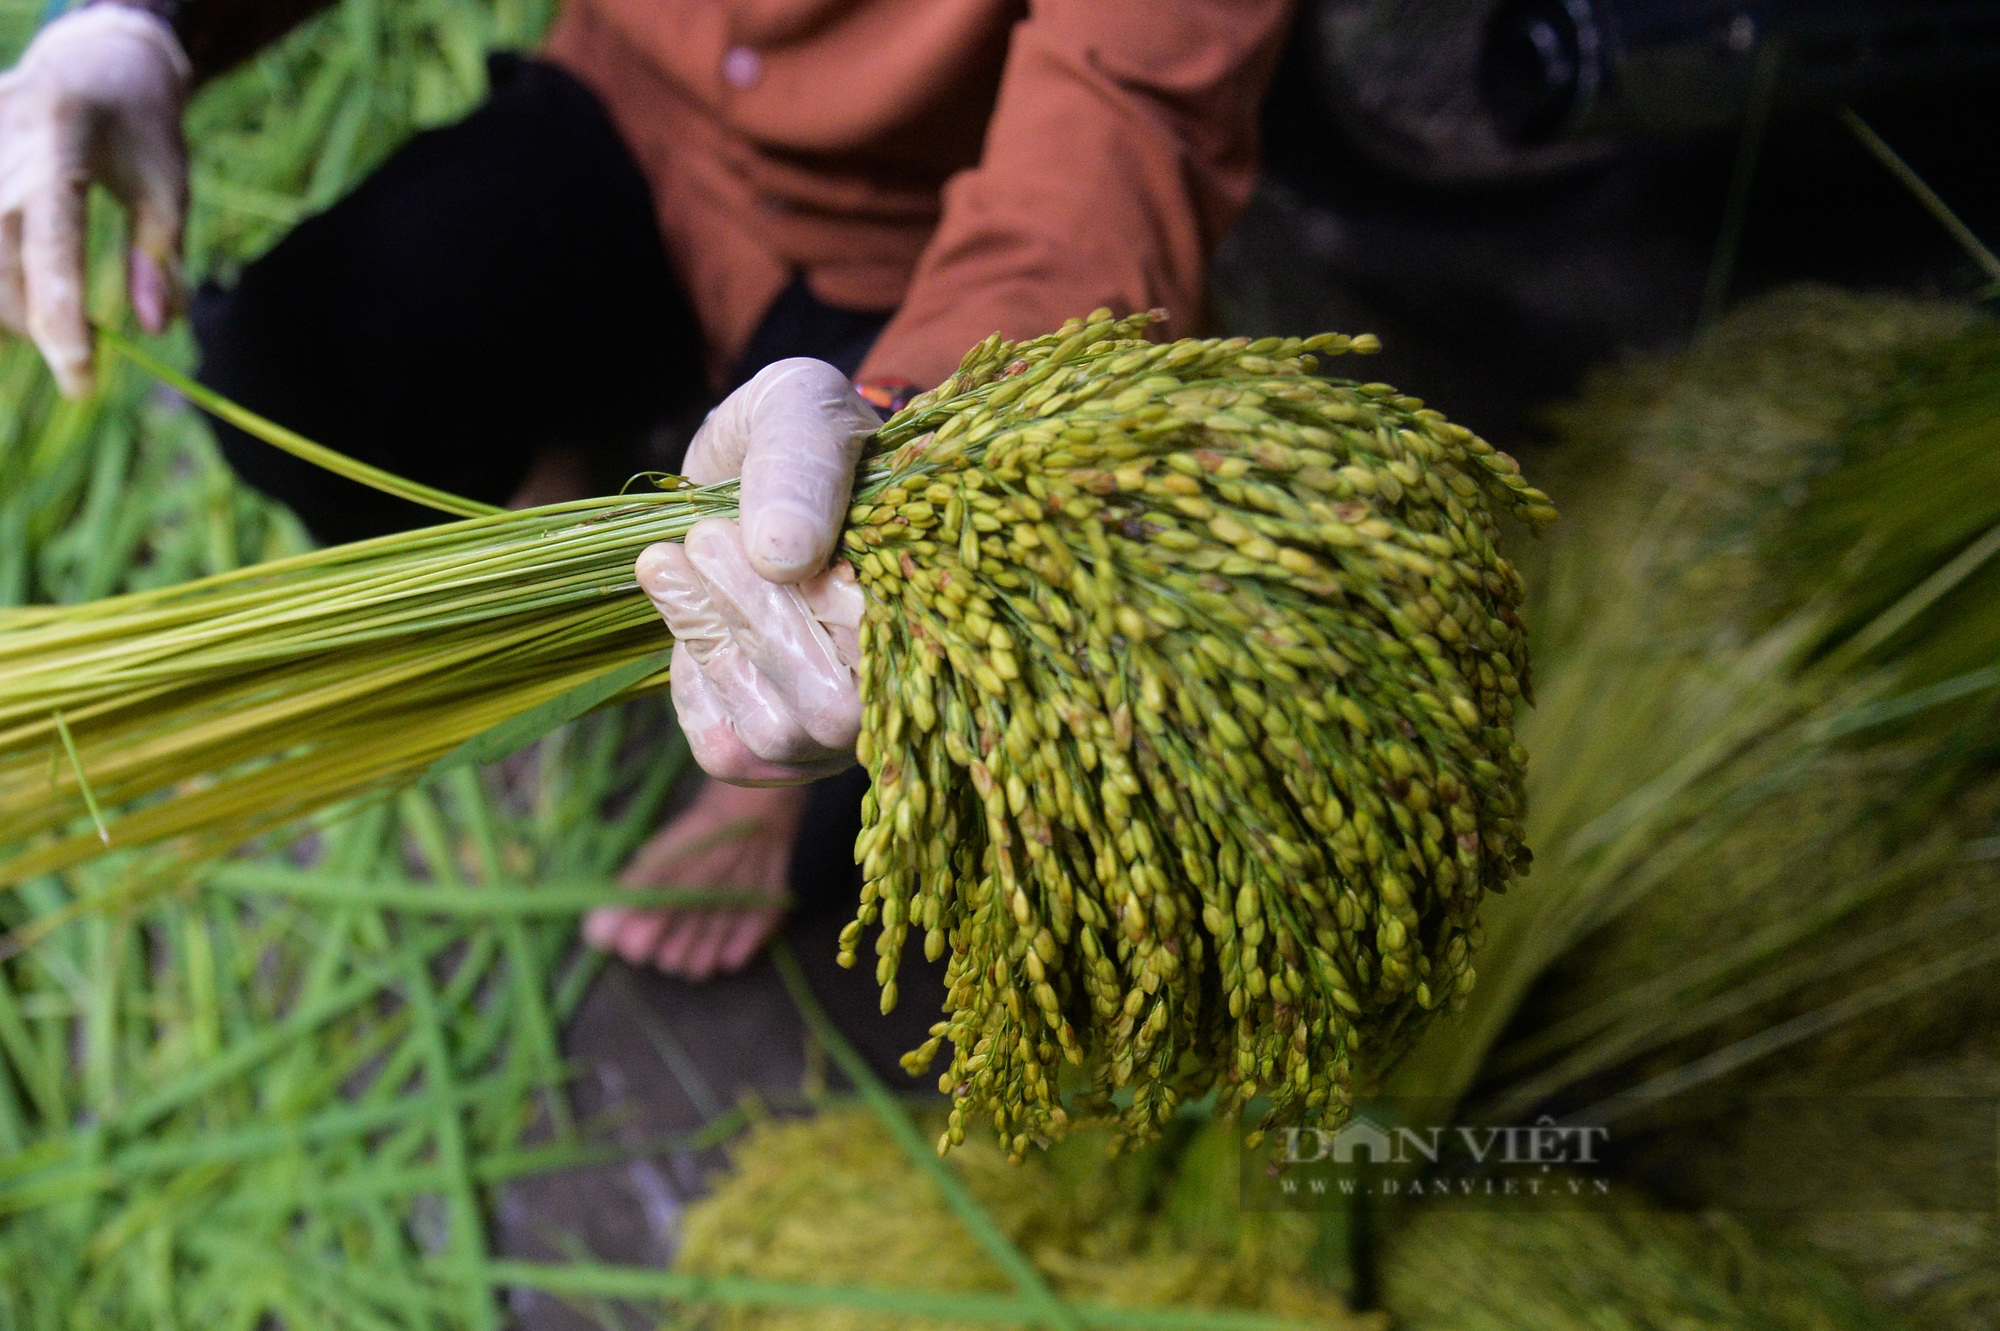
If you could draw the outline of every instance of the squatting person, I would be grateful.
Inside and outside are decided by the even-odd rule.
[[[861,443],[885,409],[947,375],[967,348],[992,332],[1032,337],[1087,309],[1167,307],[1184,333],[1201,311],[1205,264],[1254,182],[1256,110],[1287,20],[1288,0],[570,0],[538,57],[494,56],[489,99],[462,122],[416,136],[349,197],[302,224],[226,289],[208,286],[184,303],[179,254],[189,184],[180,119],[189,91],[271,41],[329,0],[95,0],[49,23],[0,83],[0,324],[36,342],[68,394],[88,391],[94,365],[83,300],[85,195],[99,182],[130,212],[129,297],[141,324],[157,332],[187,303],[209,385],[311,437],[412,478],[490,502],[553,502],[663,463],[704,482],[742,475],[741,523],[716,518],[639,558],[639,578],[673,630],[672,701],[708,782],[627,869],[631,884],[704,883],[778,896],[847,881],[862,779],[851,766],[860,713],[853,667],[859,592],[843,569],[827,567]],[[688,913],[606,909],[586,921],[588,939],[631,960],[697,979],[742,966],[778,927],[778,910]],[[432,519],[218,426],[223,449],[244,479],[291,506],[319,540],[347,541]],[[641,458],[645,443],[722,395],[681,457]],[[765,834],[717,840],[747,818]]]

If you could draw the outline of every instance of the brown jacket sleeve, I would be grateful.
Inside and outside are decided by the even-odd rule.
[[[1200,317],[1205,268],[1217,243],[1248,200],[1256,170],[1256,118],[1289,14],[1289,0],[1031,0],[1029,16],[1014,28],[1003,80],[980,162],[946,184],[942,219],[918,266],[908,297],[862,368],[864,378],[901,378],[931,386],[947,376],[965,350],[996,329],[1008,337],[1034,336],[1103,304],[1122,312],[1164,305],[1171,313],[1170,332],[1184,332]]]
[[[317,12],[330,6],[335,0],[190,0],[180,8],[175,27],[192,64],[198,81],[206,81],[250,57]]]

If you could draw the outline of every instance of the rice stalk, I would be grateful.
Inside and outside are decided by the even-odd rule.
[[[1150,1134],[1187,1098],[1221,1085],[1232,1110],[1266,1095],[1269,1121],[1339,1121],[1355,1069],[1387,1067],[1426,1016],[1470,987],[1469,935],[1480,899],[1525,866],[1512,716],[1527,687],[1516,577],[1494,548],[1501,512],[1539,524],[1554,512],[1504,455],[1393,389],[1311,376],[1315,354],[1369,346],[1344,337],[1147,343],[1151,315],[1116,321],[1106,310],[1029,343],[982,342],[947,383],[883,426],[861,479],[842,544],[870,598],[862,626],[863,759],[873,779],[857,853],[869,882],[841,949],[847,965],[873,923],[884,1011],[896,1003],[895,964],[916,925],[932,958],[950,950],[948,1019],[905,1064],[920,1073],[950,1041],[952,1064],[939,1080],[959,1100],[941,1150],[988,1117],[1015,1154],[1062,1134],[1077,1109]],[[729,485],[499,513],[92,604],[0,614],[0,844],[25,845],[0,871],[17,883],[98,853],[43,762],[57,714],[76,733],[77,770],[116,817],[108,834],[122,848],[185,836],[181,853],[213,854],[309,809],[403,783],[455,753],[518,738],[521,714],[552,707],[550,721],[664,684],[661,635],[629,569],[637,550],[732,508]],[[1093,1095],[1066,1107],[1055,1091],[1063,1066],[1090,1063]]]
[[[1026,1256],[1084,1325],[1380,1328],[1385,1318],[1351,1312],[1315,1265],[1316,1219],[1307,1215],[1235,1212],[1236,1144],[1230,1130],[1189,1126],[1173,1139],[1118,1157],[1102,1134],[1082,1134],[1017,1166],[990,1143],[975,1140],[940,1165]],[[823,1283],[833,1271],[850,1287],[903,1292],[905,1316],[889,1319],[896,1307],[779,1300],[713,1306],[715,1325],[734,1331],[783,1331],[787,1328],[945,1328],[980,1324],[978,1294],[992,1301],[1012,1283],[986,1245],[958,1222],[958,1213],[926,1168],[895,1140],[878,1111],[834,1104],[808,1119],[761,1122],[732,1152],[734,1167],[689,1211],[675,1268],[654,1288],[700,1306],[708,1290],[734,1280],[776,1286]],[[1032,1307],[1017,1294],[1007,1297],[1021,1325],[1033,1320]],[[1208,1202],[1227,1197],[1225,1223],[1211,1228]]]
[[[1788,993],[1803,997],[1840,982],[1840,954],[1820,951],[1820,940],[1909,878],[1862,868],[1859,884],[1836,877],[1853,852],[1774,851],[1828,782],[1884,805],[1899,795],[1920,824],[1925,782],[1889,773],[1925,767],[1909,736],[1953,736],[1990,704],[1995,681],[1975,673],[1949,675],[1918,657],[1925,639],[1904,636],[1893,653],[1865,647],[1887,622],[1959,623],[1928,608],[1923,584],[1960,553],[1956,546],[1890,575],[1865,578],[1823,542],[1808,561],[1794,554],[1836,495],[1849,494],[1849,467],[1865,473],[1875,450],[1848,433],[1891,393],[1910,360],[1985,334],[1965,309],[1804,290],[1745,307],[1682,359],[1610,372],[1563,418],[1584,510],[1565,541],[1548,547],[1534,571],[1540,702],[1522,731],[1534,753],[1530,829],[1543,873],[1536,892],[1503,898],[1489,914],[1484,981],[1465,1024],[1439,1032],[1404,1069],[1403,1092],[1458,1098],[1490,1071],[1495,1088],[1517,1081],[1510,1108],[1658,1043],[1701,1002],[1719,1023],[1761,1006],[1787,954],[1803,960]],[[1525,1028],[1526,1051],[1494,1053],[1537,981],[1592,959],[1594,937],[1669,900],[1693,919],[1655,932],[1657,960],[1621,982],[1650,986],[1646,1003],[1625,996],[1616,1021],[1594,1025],[1565,1012],[1562,1036]],[[1984,499],[1914,481],[1929,470],[1922,462],[1880,507],[1882,524],[1951,525]],[[1744,935],[1866,884],[1871,890],[1819,918],[1822,930],[1774,930],[1750,947]],[[1851,802],[1801,825],[1868,838],[1878,826]],[[1949,844],[1902,848],[1935,864],[1956,854]],[[1788,903],[1764,919],[1733,913],[1761,899]],[[1759,898],[1758,881],[1775,888],[1789,874],[1782,897]],[[1670,990],[1657,977],[1690,966]],[[1742,862],[1770,848],[1754,875]],[[1567,1072],[1546,1063],[1566,1048]]]
[[[1570,1331],[1636,1331],[1665,1326],[1733,1331],[1750,1327],[1779,1331],[1891,1331],[1896,1321],[1872,1308],[1828,1264],[1771,1242],[1728,1215],[1689,1216],[1657,1211],[1436,1208],[1414,1210],[1388,1239],[1382,1263],[1385,1301],[1411,1331]]]

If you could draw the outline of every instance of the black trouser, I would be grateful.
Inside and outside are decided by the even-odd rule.
[[[678,470],[690,430],[709,404],[701,333],[660,240],[647,184],[593,93],[565,72],[542,62],[502,54],[489,60],[490,98],[462,122],[416,136],[346,199],[299,226],[226,289],[210,285],[197,293],[192,318],[205,383],[255,411],[352,456],[457,494],[504,503],[543,448],[574,447],[589,455],[601,490],[612,491],[640,469]],[[222,451],[244,480],[291,507],[321,542],[349,541],[438,520],[438,515],[328,474],[215,422]],[[777,358],[815,356],[853,373],[888,316],[829,308],[797,281],[775,301],[731,378],[732,388]],[[795,857],[793,890],[803,899],[822,898],[849,882],[862,781],[853,774],[819,785]]]

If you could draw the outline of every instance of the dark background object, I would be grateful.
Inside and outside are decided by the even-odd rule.
[[[1489,19],[1478,73],[1483,102],[1504,142],[1530,145],[1555,135],[1595,101],[1604,70],[1601,37],[1593,12],[1585,0],[1517,0],[1500,6]]]
[[[1216,321],[1233,332],[1377,331],[1386,353],[1355,373],[1409,386],[1504,447],[1533,447],[1536,411],[1571,391],[1586,368],[1629,352],[1682,346],[1708,311],[1778,285],[1809,280],[1984,299],[1993,280],[1838,119],[1838,106],[1852,104],[1979,236],[2000,244],[2000,183],[1992,167],[2000,134],[2000,4],[1901,0],[1721,4],[1689,0],[1320,0],[1302,10],[1265,112],[1266,182],[1220,256],[1213,286]],[[1559,12],[1593,17],[1603,66],[1587,113],[1554,93],[1542,104],[1521,92],[1516,125],[1542,117],[1541,141],[1517,144],[1505,134],[1480,75],[1489,40],[1537,47],[1534,36],[1492,37],[1501,26]],[[1702,57],[1732,72],[1707,84],[1667,78],[1689,55],[1691,34],[1741,34],[1745,18],[1756,37],[1740,55],[1702,45]],[[1771,112],[1760,130],[1745,110],[1763,59]],[[1915,37],[1923,23],[1943,24],[1954,51]]]
[[[1754,98],[1760,63],[1774,62],[1780,112],[1811,110],[1900,90],[1965,86],[2000,72],[2000,6],[1989,0],[1315,0],[1302,11],[1296,39],[1320,104],[1356,150],[1397,174],[1436,184],[1494,183],[1571,169],[1638,140],[1725,130],[1741,122]]]

